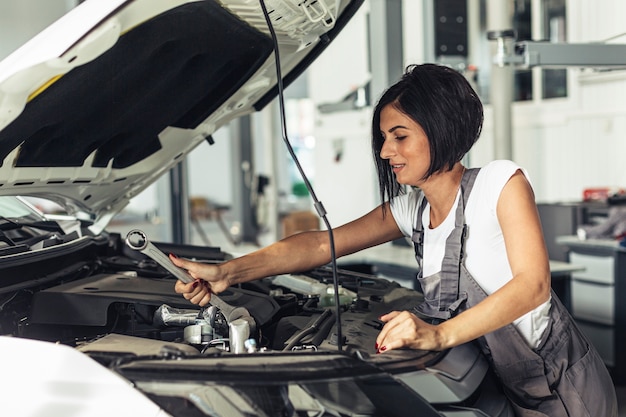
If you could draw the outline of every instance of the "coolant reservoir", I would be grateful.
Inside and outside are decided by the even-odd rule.
[[[316,279],[302,275],[278,275],[271,279],[273,284],[282,286],[288,288],[294,292],[310,296],[319,296],[320,300],[320,307],[325,307],[335,305],[334,294],[334,286],[331,284],[324,284]],[[357,294],[339,286],[338,290],[341,305],[347,305],[351,304],[353,300],[357,298]]]
[[[320,296],[319,307],[329,307],[335,305],[335,301],[334,290],[333,286],[328,286],[325,294]],[[356,294],[339,286],[338,290],[339,294],[339,305],[350,305],[356,297]]]
[[[302,275],[278,275],[271,279],[273,284],[285,287],[297,293],[313,296],[317,295],[321,296],[326,293],[327,285],[313,278]]]

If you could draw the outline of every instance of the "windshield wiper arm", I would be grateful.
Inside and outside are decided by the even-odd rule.
[[[0,231],[4,231],[17,229],[27,227],[48,231],[60,232],[64,233],[62,229],[56,221],[49,220],[47,221],[33,221],[21,223],[21,222],[0,215],[0,221],[4,221],[4,223],[0,223]]]
[[[0,220],[5,222],[1,224],[0,225],[0,230],[9,230],[16,229],[22,227],[22,225],[14,220],[11,219],[3,216],[0,216]]]

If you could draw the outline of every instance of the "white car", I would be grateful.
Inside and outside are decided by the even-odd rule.
[[[107,223],[135,197],[227,122],[262,108],[278,96],[275,43],[280,53],[282,83],[289,84],[325,49],[359,8],[362,0],[265,0],[276,43],[261,4],[255,0],[86,0],[0,63],[0,369],[2,382],[0,416],[237,416],[513,416],[482,353],[471,343],[443,352],[400,350],[377,356],[374,347],[382,313],[417,306],[421,293],[367,274],[322,267],[304,274],[273,277],[228,289],[205,308],[194,306],[173,291],[175,275],[143,253],[128,247],[125,236],[107,231]],[[217,248],[149,242],[164,252],[217,263],[230,257]],[[45,198],[62,206],[68,215],[51,217],[43,214],[21,196]],[[334,292],[341,288],[340,305],[334,305]]]

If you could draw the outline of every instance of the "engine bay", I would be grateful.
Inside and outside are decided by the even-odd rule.
[[[417,395],[421,405],[425,401],[447,410],[449,403],[482,410],[489,415],[512,416],[490,372],[488,363],[476,345],[469,343],[441,352],[404,349],[377,355],[375,341],[383,325],[380,316],[391,311],[411,310],[422,301],[421,293],[389,280],[358,271],[337,269],[339,309],[335,305],[334,274],[330,265],[302,273],[274,276],[231,287],[216,296],[204,308],[193,304],[174,291],[176,279],[158,263],[141,253],[128,248],[120,234],[102,233],[96,236],[86,234],[79,238],[41,251],[23,253],[0,259],[2,286],[0,290],[0,336],[52,342],[88,356],[102,366],[123,376],[166,410],[185,408],[189,405],[187,394],[173,395],[163,387],[176,393],[181,389],[206,390],[205,383],[232,385],[240,395],[250,389],[265,396],[297,375],[309,390],[318,385],[307,382],[310,378],[320,379],[323,390],[313,396],[350,408],[356,401],[368,410],[362,415],[378,415],[366,396],[356,400],[350,396],[368,385],[354,385],[362,373],[372,376],[381,389],[392,385],[407,395]],[[231,257],[217,248],[154,243],[161,251],[207,263],[224,262]],[[341,384],[342,400],[335,398],[326,385]],[[386,395],[369,386],[370,397],[386,403]],[[273,381],[270,385],[258,384],[260,375]]]
[[[240,353],[268,350],[276,351],[337,349],[336,313],[332,268],[326,266],[300,274],[275,276],[233,287],[214,297],[208,306],[201,308],[192,304],[174,292],[175,278],[148,257],[125,247],[119,234],[110,234],[106,242],[95,238],[81,249],[82,256],[79,262],[72,262],[72,256],[57,257],[56,267],[43,277],[30,262],[23,266],[22,273],[38,275],[36,279],[22,281],[22,288],[3,292],[0,307],[0,334],[57,342],[72,346],[80,346],[111,334],[131,336],[161,341],[184,343],[195,348],[199,353],[216,351]],[[377,317],[391,310],[412,308],[420,301],[418,292],[402,287],[397,283],[358,272],[339,269],[337,275],[338,281],[343,343],[346,350],[357,350],[365,354],[375,353],[375,339],[383,324]],[[222,262],[229,257],[218,249],[155,243],[163,250],[205,262]]]

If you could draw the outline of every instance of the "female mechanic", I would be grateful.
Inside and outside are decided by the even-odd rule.
[[[379,181],[382,205],[360,218],[334,229],[336,252],[338,257],[406,236],[412,239],[420,271],[418,279],[426,301],[411,311],[393,311],[380,317],[385,324],[377,339],[375,348],[380,354],[396,349],[444,350],[476,339],[486,354],[518,416],[568,416],[605,417],[617,416],[616,396],[610,375],[595,349],[580,332],[567,311],[551,291],[549,263],[533,193],[526,171],[511,161],[496,160],[479,169],[466,169],[461,161],[479,137],[482,128],[483,112],[481,101],[462,74],[445,66],[426,64],[410,66],[400,80],[384,92],[374,110],[372,125],[372,145]],[[187,284],[177,281],[175,290],[193,303],[206,306],[212,293],[217,294],[232,285],[273,275],[305,271],[331,262],[327,231],[311,231],[288,237],[260,250],[218,265],[198,263],[170,256],[173,263],[188,270],[197,281]]]

